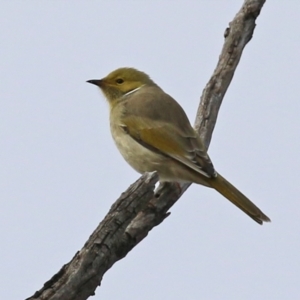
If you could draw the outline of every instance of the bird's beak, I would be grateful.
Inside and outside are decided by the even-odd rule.
[[[93,84],[99,87],[101,86],[101,84],[103,81],[99,79],[94,79],[92,80],[87,80],[86,82]]]

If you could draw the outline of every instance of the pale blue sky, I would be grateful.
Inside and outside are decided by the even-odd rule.
[[[1,248],[0,299],[23,299],[30,296],[79,250],[115,200],[139,175],[124,162],[114,145],[109,132],[107,103],[95,87],[84,82],[89,79],[102,77],[117,67],[132,66],[146,72],[182,105],[193,123],[200,95],[216,64],[223,42],[224,30],[242,4],[242,0],[220,1],[9,1],[1,0],[0,93],[1,104],[0,119],[1,148],[0,191],[1,200],[0,223]],[[225,97],[209,151],[216,169],[246,194],[272,219],[272,223],[259,226],[213,190],[193,185],[171,210],[171,216],[151,232],[149,236],[106,274],[93,299],[152,300],[210,299],[215,300],[238,299],[298,299],[300,292],[300,227],[299,196],[300,141],[299,137],[300,117],[299,51],[300,45],[300,2],[291,0],[288,5],[283,1],[267,1],[258,20],[253,39],[246,48],[231,85]]]

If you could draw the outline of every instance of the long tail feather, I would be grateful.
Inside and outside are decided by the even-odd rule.
[[[253,203],[244,195],[238,190],[229,182],[219,174],[214,178],[210,178],[208,181],[209,185],[216,190],[230,201],[239,208],[245,213],[258,223],[262,225],[264,221],[265,222],[270,222],[271,220]]]

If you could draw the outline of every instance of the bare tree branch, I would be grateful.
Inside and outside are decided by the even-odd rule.
[[[219,109],[226,92],[228,88],[241,57],[244,48],[251,39],[256,25],[255,21],[259,14],[266,0],[245,0],[242,7],[235,17],[229,24],[224,33],[225,41],[215,70],[212,76],[206,86],[202,94],[200,103],[196,117],[195,126],[208,149],[216,122]]]
[[[158,180],[157,173],[145,174],[127,189],[113,205],[104,219],[98,226],[80,251],[76,253],[72,260],[61,268],[61,270],[45,283],[43,287],[28,299],[53,300],[83,300],[94,294],[95,290],[100,283],[105,272],[117,261],[126,256],[128,252],[147,236],[149,231],[160,223],[169,215],[168,211],[175,203],[189,186],[189,184],[181,185],[181,191],[175,183],[162,184],[154,194],[155,184]],[[259,14],[265,0],[245,0],[242,7],[225,31],[225,41],[215,70],[203,92],[195,123],[195,127],[208,148],[211,140],[213,130],[216,123],[218,112],[224,96],[231,81],[245,46],[251,40],[255,26],[255,21]]]

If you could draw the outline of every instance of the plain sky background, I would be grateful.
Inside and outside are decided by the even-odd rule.
[[[29,297],[57,272],[79,250],[119,196],[139,175],[127,165],[115,147],[109,132],[107,103],[95,86],[85,83],[89,79],[100,78],[118,67],[131,66],[146,72],[182,105],[193,123],[201,93],[215,66],[223,44],[223,34],[228,24],[242,5],[242,0],[216,1],[9,1],[1,0],[0,5],[0,65],[0,97],[1,101],[0,120],[1,149],[0,188],[1,203],[0,218],[1,256],[0,275],[0,299],[18,300]],[[215,300],[238,299],[300,299],[300,214],[299,210],[300,98],[299,68],[300,38],[300,1],[267,1],[258,19],[253,38],[246,48],[232,82],[223,102],[209,152],[216,169],[247,195],[273,220],[261,227],[214,191],[194,184],[171,210],[172,215],[152,231],[147,238],[107,272],[93,299],[150,300],[210,299]]]

